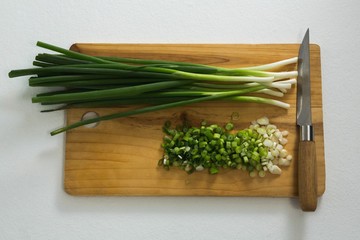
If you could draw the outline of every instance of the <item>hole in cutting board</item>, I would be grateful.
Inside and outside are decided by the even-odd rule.
[[[82,121],[85,120],[91,119],[94,118],[99,117],[99,114],[95,112],[92,111],[84,113],[81,119]],[[96,128],[94,127],[98,126],[99,122],[94,122],[96,123],[92,123],[85,125],[84,126],[88,128]]]

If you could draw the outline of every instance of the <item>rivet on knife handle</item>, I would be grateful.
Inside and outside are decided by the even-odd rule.
[[[297,92],[297,106],[296,110],[297,124],[299,128],[298,168],[298,189],[300,205],[303,211],[315,211],[317,204],[317,183],[316,156],[313,126],[312,125],[311,102],[311,93],[310,70],[310,57],[309,30],[308,28],[299,50],[298,65]]]

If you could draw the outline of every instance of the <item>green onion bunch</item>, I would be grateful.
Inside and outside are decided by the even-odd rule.
[[[52,54],[42,53],[36,55],[33,68],[14,70],[9,72],[9,77],[30,76],[28,84],[32,87],[44,87],[51,90],[44,93],[38,94],[32,98],[32,102],[48,106],[43,112],[48,112],[73,108],[113,107],[126,106],[136,106],[135,108],[112,114],[80,121],[50,132],[54,135],[78,127],[92,123],[171,108],[200,102],[218,100],[261,103],[273,105],[284,108],[289,108],[289,104],[278,100],[257,95],[264,94],[274,97],[282,97],[292,86],[296,82],[297,71],[270,71],[291,64],[296,64],[297,57],[264,65],[232,69],[192,63],[157,60],[123,58],[119,57],[92,56],[65,49],[42,42],[37,42],[37,46],[56,52]]]

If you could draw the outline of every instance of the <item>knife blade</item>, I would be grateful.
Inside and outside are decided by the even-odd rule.
[[[298,165],[298,189],[300,205],[303,211],[315,211],[317,206],[317,186],[316,163],[316,156],[314,136],[314,131],[312,123],[311,104],[311,93],[310,70],[310,57],[309,30],[308,28],[299,50],[298,63],[297,92],[297,96],[296,119],[299,130]]]

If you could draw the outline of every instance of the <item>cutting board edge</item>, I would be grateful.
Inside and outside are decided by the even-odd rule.
[[[298,195],[290,194],[286,195],[282,194],[277,195],[275,194],[253,194],[255,195],[248,194],[244,195],[238,194],[220,195],[212,194],[197,194],[199,195],[193,194],[132,194],[116,193],[108,194],[104,193],[100,194],[94,193],[88,194],[90,193],[82,193],[75,190],[76,191],[70,190],[73,188],[68,188],[64,187],[64,192],[69,195],[72,196],[85,196],[83,197],[90,196],[94,197],[97,196],[114,196],[135,197],[240,197],[238,198],[247,197],[252,197],[261,198],[265,197],[278,198],[298,198]],[[324,191],[319,192],[321,193],[318,192],[317,196],[321,198],[324,194]]]

